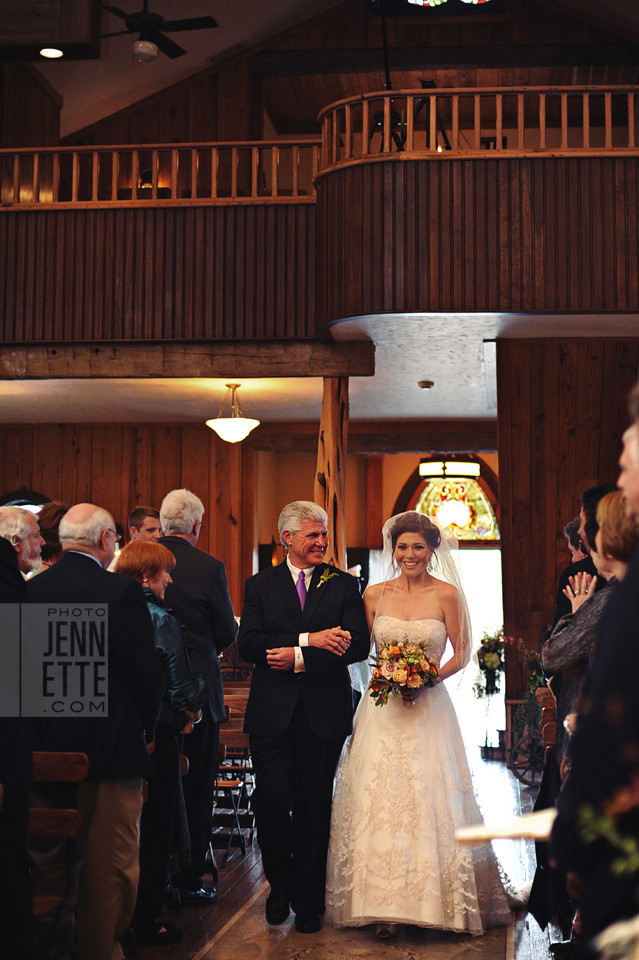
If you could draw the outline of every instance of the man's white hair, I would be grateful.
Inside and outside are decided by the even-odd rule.
[[[634,468],[639,472],[639,432],[638,425],[635,423],[624,432],[622,439],[625,447],[628,447],[629,453],[633,463]]]
[[[30,512],[19,507],[13,506],[2,506],[0,509],[0,536],[8,540],[14,545],[18,541],[22,541],[27,539],[33,531],[31,519],[34,515]]]
[[[326,526],[328,521],[327,515],[324,509],[317,504],[311,501],[293,501],[285,506],[281,512],[278,522],[278,527],[281,544],[287,546],[282,535],[286,531],[293,535],[301,529],[303,521],[308,520],[319,522]]]
[[[160,520],[164,535],[188,535],[192,533],[196,521],[201,521],[205,511],[202,501],[188,489],[176,489],[166,495],[160,507]]]
[[[112,516],[103,508],[96,506],[86,519],[80,521],[68,520],[69,514],[65,514],[60,521],[58,537],[63,548],[71,544],[77,544],[92,547],[99,547],[102,534],[105,530],[114,530],[114,522]]]

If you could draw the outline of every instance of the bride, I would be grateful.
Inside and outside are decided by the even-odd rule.
[[[377,936],[392,936],[398,922],[479,935],[488,927],[513,922],[491,845],[470,848],[455,844],[454,831],[459,827],[482,822],[453,705],[442,681],[460,671],[470,659],[470,633],[467,608],[449,545],[439,528],[424,515],[411,511],[393,517],[384,525],[385,582],[369,587],[363,598],[376,649],[391,642],[427,642],[427,657],[439,665],[449,637],[454,653],[440,668],[438,685],[399,698],[391,696],[385,706],[378,707],[367,690],[356,713],[353,736],[343,754],[336,777],[327,876],[327,920],[337,926],[360,926],[377,921]]]

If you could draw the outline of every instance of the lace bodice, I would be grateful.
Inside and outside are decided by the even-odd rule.
[[[438,664],[444,652],[447,638],[447,632],[445,624],[441,621],[434,619],[407,621],[388,616],[378,616],[374,622],[373,635],[377,648],[392,641],[398,642],[406,639],[410,642],[428,642],[427,656],[434,662]]]

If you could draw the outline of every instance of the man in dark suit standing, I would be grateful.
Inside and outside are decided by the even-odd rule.
[[[41,750],[84,752],[89,758],[88,780],[78,786],[78,801],[82,819],[81,865],[77,894],[77,960],[112,960],[123,956],[119,941],[125,934],[134,909],[138,879],[139,820],[142,807],[142,779],[153,773],[145,741],[151,742],[165,686],[164,674],[155,647],[152,623],[140,584],[128,577],[106,571],[113,558],[116,533],[113,517],[103,509],[92,504],[79,504],[71,508],[60,521],[59,538],[64,552],[61,560],[28,583],[29,600],[35,603],[108,605],[108,717],[47,718],[33,723],[40,730],[33,748]]]
[[[280,566],[264,570],[247,581],[238,643],[242,657],[255,665],[244,728],[250,735],[250,749],[256,775],[256,812],[258,841],[261,849],[264,870],[272,889],[266,903],[266,920],[273,925],[285,922],[291,905],[296,915],[296,930],[307,934],[320,930],[324,900],[333,780],[343,742],[352,730],[352,695],[347,665],[366,659],[369,652],[369,632],[356,578],[322,562],[328,545],[327,518],[324,509],[309,501],[295,501],[284,508],[279,519],[279,536],[289,555]]]
[[[166,605],[173,609],[178,620],[184,626],[189,647],[193,674],[201,674],[206,680],[207,701],[204,707],[202,720],[185,739],[183,749],[189,760],[189,774],[184,780],[184,793],[191,843],[191,866],[175,876],[174,880],[180,889],[182,906],[197,906],[215,903],[217,892],[203,888],[206,855],[210,841],[214,790],[218,759],[219,723],[225,716],[222,678],[218,656],[235,641],[237,627],[229,595],[224,563],[196,548],[202,524],[204,505],[189,489],[172,490],[164,499],[160,511],[161,524],[165,535],[159,542],[168,548],[176,558],[176,565],[171,573],[172,581],[166,592]]]

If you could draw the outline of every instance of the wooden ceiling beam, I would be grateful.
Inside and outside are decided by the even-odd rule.
[[[624,42],[605,42],[601,43],[509,44],[405,47],[390,49],[390,65],[392,71],[421,70],[431,68],[479,67],[484,68],[583,66],[631,65],[639,63],[639,44]],[[284,76],[351,74],[381,71],[382,53],[379,49],[361,48],[354,49],[279,50],[262,52],[249,58],[249,67],[253,76],[257,78]]]
[[[184,341],[159,343],[93,343],[17,344],[0,346],[0,379],[167,378],[364,376],[373,376],[375,371],[375,345],[368,341],[345,341],[325,343],[311,340],[285,341],[263,341],[201,342]]]
[[[491,453],[497,452],[497,424],[495,419],[435,419],[429,420],[387,421],[350,421],[348,433],[348,454],[416,453],[427,454],[436,453],[440,454]],[[316,454],[318,439],[318,424],[314,422],[263,423],[252,432],[245,442],[257,449],[280,453],[300,452]]]

